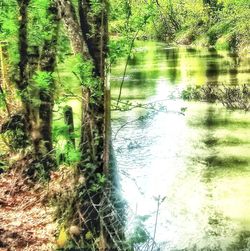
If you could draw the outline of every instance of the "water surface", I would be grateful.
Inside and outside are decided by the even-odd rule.
[[[250,250],[250,118],[250,114],[242,111],[229,111],[219,104],[212,104],[197,102],[185,102],[179,98],[180,92],[189,85],[219,84],[232,85],[250,84],[250,58],[241,59],[227,51],[217,51],[213,49],[179,48],[169,48],[162,43],[149,42],[140,47],[130,61],[124,84],[122,95],[122,102],[128,101],[138,104],[151,103],[150,109],[137,108],[126,112],[112,111],[112,119],[113,141],[123,194],[134,215],[147,216],[144,223],[149,233],[153,236],[156,221],[157,201],[161,201],[155,239],[161,246],[161,250],[213,250]],[[117,99],[125,61],[121,60],[113,69],[111,81],[112,87],[112,98]],[[128,218],[128,231],[133,227],[132,219]]]

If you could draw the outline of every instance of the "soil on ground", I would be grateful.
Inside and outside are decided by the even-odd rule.
[[[55,239],[56,225],[53,220],[53,208],[46,206],[45,200],[47,192],[46,188],[40,185],[35,186],[28,179],[24,179],[21,175],[14,171],[8,173],[0,174],[0,251],[45,251],[54,250],[55,246]]]

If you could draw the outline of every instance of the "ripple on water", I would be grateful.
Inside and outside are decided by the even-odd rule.
[[[156,112],[142,120],[135,120],[146,112],[142,109],[135,109],[125,113],[119,112],[113,113],[112,131],[116,132],[125,123],[133,121],[122,128],[113,141],[118,167],[120,174],[123,194],[134,214],[151,216],[144,222],[147,229],[153,236],[158,196],[165,199],[160,206],[156,237],[156,241],[162,244],[161,250],[172,251],[217,251],[227,251],[250,250],[250,117],[247,113],[236,111],[228,111],[220,105],[194,102],[185,103],[180,100],[162,101],[188,84],[201,84],[222,81],[227,83],[231,80],[236,81],[249,81],[250,77],[245,73],[250,64],[242,63],[237,71],[230,71],[230,65],[235,59],[226,52],[209,51],[205,49],[190,50],[183,48],[166,50],[164,45],[157,44],[157,48],[140,51],[130,63],[128,70],[129,79],[124,82],[123,98],[132,101],[149,102],[161,100],[161,105],[167,106],[169,112]],[[113,83],[113,98],[117,96],[119,83],[115,77]],[[178,114],[180,107],[188,107],[185,116]],[[112,74],[119,76],[122,67],[117,67]]]

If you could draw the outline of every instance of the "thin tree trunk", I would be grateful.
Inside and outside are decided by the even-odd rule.
[[[46,40],[43,47],[42,54],[40,60],[40,70],[48,73],[51,77],[51,81],[48,89],[39,89],[39,99],[41,103],[38,110],[38,116],[39,120],[38,124],[39,136],[34,142],[37,157],[44,165],[45,171],[49,171],[55,164],[52,152],[53,148],[52,141],[52,121],[54,101],[54,93],[55,87],[54,80],[52,74],[55,70],[57,47],[57,42],[59,26],[59,19],[57,6],[52,1],[48,9],[48,18],[50,22],[51,32],[52,36],[50,40]]]
[[[18,0],[19,8],[19,52],[20,60],[18,65],[19,67],[19,78],[17,82],[17,85],[20,91],[23,91],[28,85],[27,73],[28,59],[28,47],[27,32],[27,28],[28,16],[27,11],[29,3],[29,0]]]
[[[52,0],[47,12],[51,30],[50,31],[52,35],[51,39],[44,41],[44,45],[42,50],[42,54],[40,58],[40,65],[38,65],[38,60],[39,56],[38,51],[35,47],[29,48],[27,35],[28,16],[27,12],[28,10],[29,0],[18,0],[19,8],[19,48],[20,60],[18,65],[19,73],[19,77],[16,81],[18,89],[21,94],[21,97],[24,109],[26,125],[26,130],[34,150],[33,152],[34,164],[38,162],[43,165],[46,176],[49,176],[49,171],[55,163],[51,155],[52,147],[52,132],[51,128],[52,124],[52,116],[54,85],[53,77],[49,88],[45,90],[40,88],[36,89],[32,89],[28,88],[30,79],[36,70],[40,67],[40,71],[44,71],[51,75],[54,71],[56,55],[56,50],[59,22],[57,9]],[[39,100],[41,104],[39,106],[35,106],[32,101],[33,97]],[[29,174],[33,175],[35,170],[31,165],[28,171]],[[34,49],[32,52],[28,50]]]
[[[74,148],[75,148],[75,144],[74,129],[74,125],[73,112],[72,107],[68,106],[65,106],[64,109],[64,119],[65,123],[68,127],[68,136],[69,138],[67,144],[68,142],[68,145]]]
[[[0,95],[3,97],[1,97],[5,105],[8,115],[9,118],[11,115],[10,108],[7,100],[3,88],[5,85],[5,80],[6,82],[5,77],[4,66],[3,49],[1,42],[0,43]]]
[[[28,40],[27,35],[28,17],[28,13],[27,13],[30,0],[17,0],[19,7],[19,29],[18,33],[19,43],[19,57],[20,57],[18,65],[18,78],[14,78],[18,89],[20,93],[21,98],[24,111],[25,123],[25,130],[24,134],[29,135],[31,135],[32,127],[31,120],[30,122],[31,107],[29,97],[26,89],[28,85]]]

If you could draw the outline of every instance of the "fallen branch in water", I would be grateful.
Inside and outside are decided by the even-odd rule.
[[[189,86],[184,90],[182,92],[181,97],[185,100],[191,100],[202,101],[210,103],[214,103],[219,102],[228,109],[234,110],[238,109],[246,111],[250,111],[250,90],[249,85],[245,84],[241,86],[237,85],[238,86],[230,86],[220,85],[209,84],[200,87],[198,86]]]
[[[160,106],[157,108],[151,104],[145,104],[143,105],[133,106],[133,108],[129,109],[130,110],[134,109],[135,108],[144,108],[150,110],[144,115],[142,115],[135,119],[128,121],[120,126],[115,133],[113,139],[116,140],[118,133],[124,128],[128,125],[135,122],[140,121],[142,121],[146,119],[152,119],[155,114],[160,112],[171,113],[175,113],[181,115],[185,115],[184,111],[185,109],[186,108],[182,108],[181,111],[173,111],[167,110],[167,107],[165,106]],[[124,110],[127,111],[129,111],[128,110]]]

